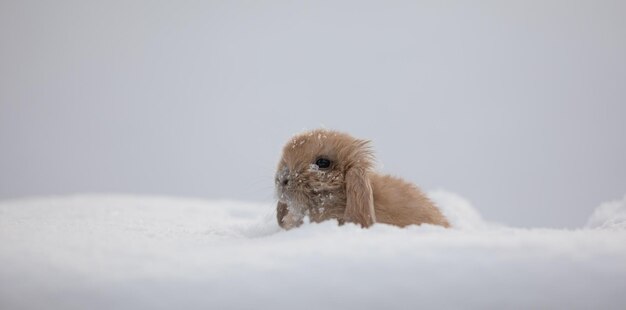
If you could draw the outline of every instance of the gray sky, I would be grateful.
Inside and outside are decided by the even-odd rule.
[[[373,140],[381,170],[414,181],[427,190],[443,188],[467,197],[487,219],[520,226],[580,227],[599,203],[626,195],[626,6],[623,1],[498,1],[474,3],[446,1],[312,1],[306,4],[283,1],[96,1],[0,1],[0,199],[38,195],[104,192],[185,196],[261,201],[273,200],[272,177],[281,147],[292,134],[322,125]]]

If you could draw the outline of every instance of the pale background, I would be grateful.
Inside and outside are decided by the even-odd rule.
[[[272,202],[272,174],[283,143],[296,132],[321,126],[339,129],[374,141],[381,169],[417,183],[427,190],[443,188],[467,197],[486,219],[517,226],[580,227],[600,202],[623,197],[626,192],[626,1],[499,1],[470,3],[466,1],[318,1],[293,3],[286,1],[0,1],[0,199],[78,193],[134,193]]]

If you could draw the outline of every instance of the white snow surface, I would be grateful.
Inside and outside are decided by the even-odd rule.
[[[0,309],[410,309],[425,308],[448,309],[508,309],[623,309],[626,304],[626,199],[600,205],[584,227],[576,230],[540,228],[522,229],[486,222],[468,201],[457,195],[441,190],[429,194],[440,206],[455,227],[448,229],[427,225],[400,228],[379,224],[365,230],[350,224],[338,226],[336,222],[310,223],[289,231],[280,230],[276,223],[274,205],[267,204],[116,195],[89,195],[0,201]]]
[[[620,229],[626,229],[626,194],[623,199],[604,203],[595,209],[588,221],[586,227],[591,228]]]

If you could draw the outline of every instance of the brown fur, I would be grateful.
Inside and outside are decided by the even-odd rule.
[[[374,158],[368,141],[356,139],[344,133],[322,129],[318,129],[295,136],[285,145],[276,175],[276,192],[279,199],[277,206],[277,219],[280,226],[286,229],[294,228],[302,224],[304,216],[308,215],[312,221],[317,222],[332,219],[338,220],[340,224],[347,222],[357,223],[366,228],[377,222],[403,227],[409,225],[426,223],[449,227],[447,220],[427,197],[415,186],[398,178],[378,174],[372,171]],[[330,159],[333,165],[327,169],[320,169],[315,163],[319,157]]]

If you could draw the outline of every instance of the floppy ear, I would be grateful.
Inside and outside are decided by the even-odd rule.
[[[346,186],[346,193],[347,199],[344,217],[346,221],[360,224],[364,228],[371,226],[376,222],[374,207],[373,193],[371,185],[365,169],[358,167],[353,167],[347,171],[345,176]]]
[[[288,205],[279,201],[277,204],[277,220],[280,227],[287,230],[297,227],[303,224],[303,215],[289,211]]]
[[[279,201],[277,204],[277,219],[279,226],[283,227],[281,228],[286,228],[285,226],[284,219],[288,212],[288,208],[287,204],[283,203]]]

